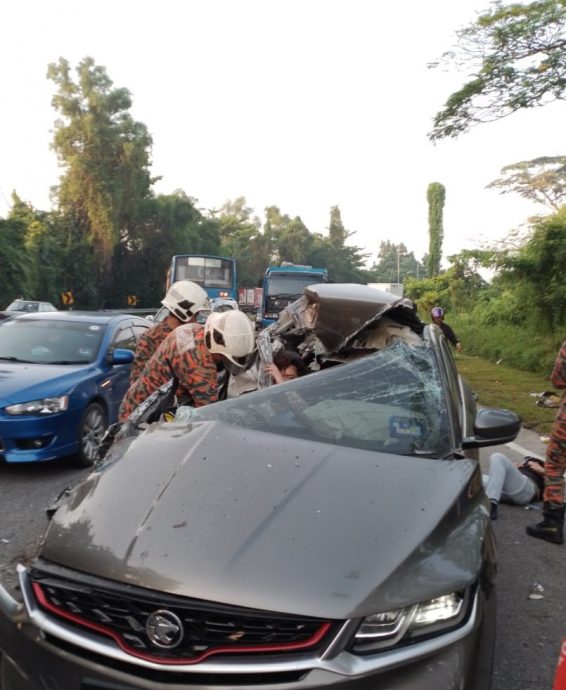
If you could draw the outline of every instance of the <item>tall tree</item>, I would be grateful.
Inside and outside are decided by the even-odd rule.
[[[428,272],[429,276],[435,276],[439,274],[442,254],[442,247],[444,234],[443,225],[443,213],[445,198],[445,187],[440,183],[434,182],[429,184],[427,189],[428,211],[429,237]]]
[[[566,201],[566,156],[557,156],[553,157],[540,157],[533,160],[516,163],[506,166],[501,170],[502,176],[489,184],[487,188],[500,189],[502,194],[513,192],[518,194],[531,201],[542,204],[556,212]]]
[[[264,246],[261,234],[261,221],[255,214],[253,209],[248,206],[245,197],[240,197],[228,201],[217,211],[213,211],[213,217],[217,223],[221,236],[221,251],[223,255],[235,257],[238,261],[238,284],[245,287],[251,287],[256,285],[267,264],[267,258],[263,250]]]
[[[18,219],[0,219],[0,274],[2,278],[0,282],[0,303],[2,310],[14,299],[20,295],[27,297],[27,290],[28,262],[25,249],[25,223]]]
[[[524,318],[538,319],[541,333],[547,331],[558,333],[562,332],[566,325],[566,283],[564,279],[564,266],[566,266],[566,206],[562,206],[556,213],[535,220],[530,238],[519,250],[514,249],[504,250],[499,254],[497,263],[500,269],[500,280],[516,294],[520,294]]]
[[[285,231],[292,219],[286,214],[282,213],[278,206],[273,205],[265,208],[265,219],[263,227],[263,236],[267,254],[268,263],[276,263],[282,258],[279,254],[278,245],[279,238]]]
[[[65,274],[65,244],[66,236],[57,214],[53,212],[46,212],[35,209],[32,205],[21,200],[17,194],[13,192],[12,199],[13,204],[10,212],[9,219],[21,223],[24,228],[25,270],[21,278],[25,283],[24,292],[29,295],[29,299],[40,299],[55,303],[59,301],[62,284]]]
[[[276,244],[279,256],[282,261],[289,261],[296,264],[307,264],[307,257],[312,241],[311,235],[308,229],[299,216],[291,220],[286,226],[278,235]]]
[[[376,261],[372,267],[373,279],[371,282],[388,282],[395,283],[402,282],[409,276],[415,276],[417,263],[413,253],[409,251],[404,243],[396,244],[388,240],[380,241],[380,244]],[[423,277],[422,274],[418,277]]]
[[[432,140],[458,136],[474,125],[501,119],[521,109],[536,107],[566,97],[566,3],[562,0],[536,0],[528,4],[515,3],[508,5],[496,2],[469,26],[457,32],[458,45],[456,50],[445,53],[433,67],[439,64],[463,67],[474,75],[463,86],[449,97],[444,107],[434,118],[432,131],[429,135]]]
[[[332,206],[330,210],[329,239],[333,246],[339,248],[344,246],[345,242],[349,235],[342,222],[340,210],[338,206]]]
[[[142,200],[148,197],[152,179],[149,172],[151,138],[144,124],[134,120],[129,112],[132,102],[128,89],[115,88],[104,67],[95,65],[94,60],[88,57],[81,61],[76,69],[77,79],[73,80],[69,62],[63,58],[49,65],[47,77],[55,83],[57,91],[51,102],[61,117],[56,122],[52,146],[63,169],[56,195],[60,210],[73,219],[73,226],[93,249],[103,274],[108,272],[114,249],[122,237],[126,237],[135,224]]]
[[[154,306],[162,299],[166,281],[166,274],[172,255],[186,253],[201,253],[216,254],[220,253],[220,233],[216,219],[205,218],[197,206],[197,200],[188,196],[181,190],[177,190],[171,194],[158,195],[145,201],[138,211],[139,219],[128,240],[118,244],[114,252],[112,290],[108,297],[108,303],[118,306],[126,305],[127,294],[135,294],[140,301],[140,306]]]

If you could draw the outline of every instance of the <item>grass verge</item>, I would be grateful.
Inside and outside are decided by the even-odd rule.
[[[520,415],[525,427],[533,430],[542,435],[548,434],[556,413],[556,409],[540,407],[536,405],[537,398],[530,395],[554,390],[548,378],[541,375],[522,371],[503,365],[499,365],[479,357],[459,353],[455,353],[455,359],[460,373],[477,395],[479,404],[487,406],[499,407],[509,409]],[[555,391],[560,395],[561,391]]]

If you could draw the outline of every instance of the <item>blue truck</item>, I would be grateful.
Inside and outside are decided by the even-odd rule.
[[[262,301],[256,317],[256,324],[263,329],[276,321],[281,311],[288,305],[303,295],[304,288],[310,285],[328,282],[327,268],[314,268],[310,266],[293,264],[288,262],[283,262],[278,266],[269,266],[265,272],[262,285],[263,289]]]

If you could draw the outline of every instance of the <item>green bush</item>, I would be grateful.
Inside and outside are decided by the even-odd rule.
[[[464,352],[480,356],[494,362],[500,362],[519,370],[549,375],[553,367],[558,350],[560,346],[561,339],[547,335],[543,335],[525,324],[501,323],[492,324],[480,321],[475,312],[467,314],[454,314],[450,316],[449,322],[461,341]]]

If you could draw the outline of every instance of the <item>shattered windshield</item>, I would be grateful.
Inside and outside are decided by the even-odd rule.
[[[314,440],[349,447],[403,455],[444,457],[451,451],[447,408],[434,353],[423,345],[413,346],[401,341],[389,347],[349,364],[341,365],[234,399],[199,408],[180,407],[174,422],[217,420],[250,429],[287,436]]]

